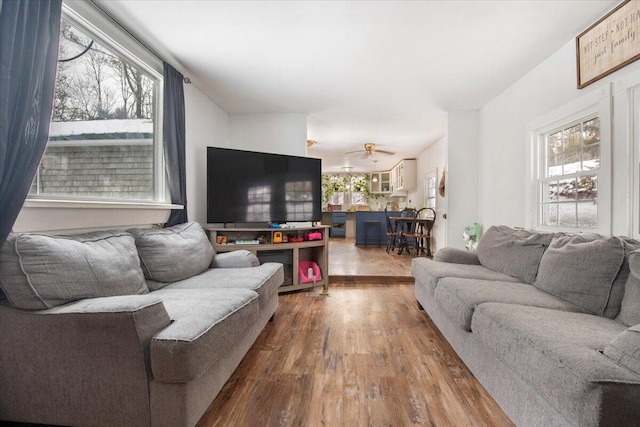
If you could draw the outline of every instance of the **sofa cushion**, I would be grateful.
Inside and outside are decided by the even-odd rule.
[[[561,298],[599,316],[615,317],[617,313],[613,309],[606,312],[614,281],[623,263],[625,256],[624,249],[620,239],[616,237],[608,237],[590,233],[582,234],[560,234],[555,236],[542,258],[534,286],[544,291]]]
[[[202,227],[198,223],[193,222],[162,229],[133,229],[128,231],[135,236],[135,241],[138,251],[142,268],[147,279],[162,283],[169,283],[189,278],[208,269],[214,255],[214,251]]]
[[[624,295],[622,300],[620,313],[616,319],[628,326],[640,324],[640,250],[637,250],[630,253],[627,258],[630,271],[626,281]]]
[[[148,289],[141,271],[133,236],[125,232],[97,232],[71,236],[50,236],[46,235],[11,233],[0,250],[0,285],[11,303],[18,308],[36,310],[49,308],[77,300],[88,298],[142,294],[147,293]]]
[[[465,264],[456,264],[445,262],[439,262],[424,258],[414,258],[412,261],[412,274],[416,281],[426,284],[432,296],[441,278],[450,277],[509,282],[520,282],[516,278],[491,270],[481,265]]]
[[[523,283],[532,284],[535,280],[538,269],[542,256],[552,240],[553,234],[536,233],[520,229],[514,229],[504,226],[492,226],[483,235],[476,250],[479,261],[484,266],[492,270],[517,278]]]
[[[640,324],[628,328],[615,338],[604,350],[604,355],[612,359],[621,365],[629,369],[638,374],[640,374]]]
[[[625,256],[617,276],[613,283],[608,303],[605,312],[605,317],[614,318],[620,314],[622,302],[625,294],[626,284],[630,274],[629,258],[629,254],[634,251],[640,249],[640,242],[636,240],[625,237],[620,237]]]
[[[284,282],[284,274],[282,264],[276,263],[266,263],[257,267],[247,268],[214,268],[193,277],[167,285],[164,289],[248,289],[257,292],[259,296],[260,308],[266,308],[265,305],[278,291],[278,287]]]
[[[248,289],[163,289],[151,293],[162,300],[172,322],[170,326],[155,335],[151,343],[151,364],[154,377],[159,382],[188,382],[200,377],[211,365],[228,352],[240,336],[246,332],[258,319],[259,313],[258,294]]]
[[[538,308],[495,303],[485,303],[477,307],[472,322],[473,334],[524,380],[563,414],[577,425],[601,425],[600,420],[607,419],[607,425],[622,425],[616,415],[638,413],[636,398],[640,383],[640,376],[621,366],[600,352],[626,327],[613,320],[593,315]]]
[[[471,331],[471,323],[474,312],[478,305],[488,302],[506,303],[538,307],[575,312],[585,312],[581,308],[527,284],[468,279],[444,278],[439,282],[435,292],[435,299],[438,305],[453,322],[461,328],[467,331]]]

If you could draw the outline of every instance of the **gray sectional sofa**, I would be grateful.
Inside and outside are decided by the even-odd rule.
[[[123,426],[192,426],[196,423],[242,359],[278,306],[277,288],[283,283],[283,265],[275,263],[259,265],[257,258],[248,251],[215,254],[203,229],[195,222],[164,229],[137,229],[126,232],[99,232],[73,236],[53,236],[33,234],[12,234],[0,250],[0,377],[0,420],[66,425]]]
[[[417,257],[412,263],[416,298],[464,362],[515,423],[524,426],[553,426],[568,425],[591,426],[630,426],[640,424],[640,243],[631,239],[590,234],[542,234],[501,226],[489,228],[482,238],[475,253],[449,248],[441,249],[432,260]]]

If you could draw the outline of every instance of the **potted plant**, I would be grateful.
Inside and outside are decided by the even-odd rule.
[[[343,176],[336,174],[322,174],[322,202],[323,206],[328,204],[331,199],[335,193],[345,192],[347,189],[347,178]]]

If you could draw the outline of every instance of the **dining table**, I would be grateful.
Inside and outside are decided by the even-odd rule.
[[[398,249],[398,253],[400,256],[405,249],[410,254],[410,248],[408,236],[409,230],[414,230],[414,236],[409,236],[416,240],[414,246],[416,250],[415,256],[419,256],[422,251],[427,257],[432,257],[431,248],[431,231],[435,222],[435,218],[421,218],[401,216],[390,216],[389,218],[394,225],[394,231],[399,236]]]

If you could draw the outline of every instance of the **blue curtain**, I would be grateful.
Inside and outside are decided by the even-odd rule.
[[[187,222],[186,174],[185,157],[185,108],[183,83],[184,79],[183,75],[170,65],[164,62],[164,98],[163,121],[163,136],[165,159],[168,183],[172,203],[183,205],[183,210],[172,210],[165,227]]]
[[[47,143],[50,121],[53,105],[61,13],[61,0],[42,1],[38,0],[5,0],[0,3],[0,246],[4,243],[13,226],[27,196]]]

